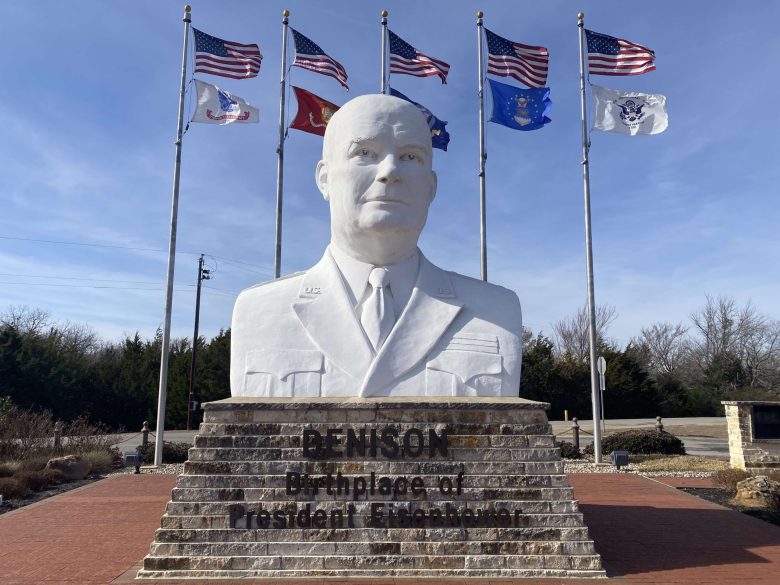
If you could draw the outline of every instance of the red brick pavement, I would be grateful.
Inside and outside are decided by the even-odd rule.
[[[627,474],[582,474],[569,477],[612,584],[706,585],[711,584],[745,585],[780,584],[780,528],[699,499],[658,482]],[[132,582],[130,568],[137,566],[147,551],[176,479],[171,475],[126,475],[113,477],[0,516],[0,585],[66,584],[71,585],[103,585]],[[241,583],[305,584],[336,583],[383,585],[416,583],[414,579],[356,579],[348,581],[312,579],[308,580],[241,581]],[[561,580],[441,579],[428,581],[443,585],[447,583],[505,585],[512,583],[551,585]],[[590,583],[594,581],[570,580],[565,585]],[[166,581],[194,585],[200,581]]]

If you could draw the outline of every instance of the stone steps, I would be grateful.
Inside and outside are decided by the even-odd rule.
[[[171,516],[227,515],[232,502],[192,502],[172,501],[167,504],[166,513]],[[558,514],[577,513],[578,507],[576,501],[541,501],[505,500],[505,502],[511,502],[525,514]],[[348,503],[340,501],[324,500],[310,501],[295,502],[299,506],[307,503],[329,512],[332,508],[343,510]],[[465,503],[449,500],[439,502],[425,501],[428,505],[422,506],[423,501],[415,501],[413,507],[422,507],[426,509],[437,507],[442,507],[447,503],[457,507],[462,507]],[[484,508],[497,508],[504,507],[497,501],[487,503],[481,502],[469,502]],[[260,502],[266,509],[281,503],[290,504],[286,499],[280,502]],[[385,500],[384,503],[392,503],[398,508],[403,506],[404,502]],[[361,507],[358,503],[352,502],[356,510],[361,510],[366,504]]]
[[[315,428],[315,424],[307,421],[303,424],[300,420],[296,422],[276,423],[272,422],[260,423],[225,423],[203,422],[199,428],[199,436],[206,438],[215,436],[239,438],[257,436],[295,436],[300,437],[302,428]],[[551,426],[548,422],[529,424],[518,423],[494,422],[473,423],[462,421],[429,425],[438,432],[447,431],[449,435],[482,436],[486,435],[527,437],[532,436],[549,436],[551,432]],[[395,428],[401,433],[413,428],[420,428],[420,422],[376,422],[370,421],[359,424],[360,428],[370,429]],[[357,423],[347,423],[351,426]]]
[[[335,399],[232,399],[206,405],[204,420],[139,575],[143,578],[455,577],[602,577],[606,575],[563,471],[563,465],[542,406],[519,399],[422,399],[419,404],[397,399],[348,400],[342,403]],[[341,434],[326,460],[323,449],[315,457],[303,448],[303,430],[316,431],[324,444],[330,430]],[[367,435],[366,452],[346,452],[346,429]],[[287,493],[290,472],[308,475],[299,493]],[[383,429],[397,433],[398,451],[381,441]],[[370,432],[375,431],[377,449],[371,454]],[[440,448],[429,449],[428,442],[438,439]],[[407,444],[403,451],[403,436],[412,429]],[[331,474],[330,495],[324,481]],[[412,480],[418,489],[425,492],[412,494]],[[367,492],[355,495],[356,484]],[[438,482],[450,480],[452,490]],[[375,492],[370,494],[372,473]],[[418,448],[420,436],[426,447]]]
[[[458,474],[458,470],[474,465],[474,461],[433,461],[429,462],[399,461],[394,462],[383,460],[374,462],[344,461],[312,461],[298,462],[293,470],[286,461],[186,461],[184,469],[184,475],[283,475],[288,471],[313,474],[341,473],[366,475],[372,470],[378,475],[407,475],[454,474]],[[563,474],[563,462],[559,460],[549,461],[511,462],[511,468],[507,467],[507,462],[479,462],[478,475],[559,475]]]
[[[269,475],[264,476],[252,475],[180,475],[176,487],[187,488],[219,487],[225,485],[229,481],[232,486],[238,488],[284,488],[286,483],[286,474]],[[463,476],[463,488],[539,487],[568,487],[566,475],[532,475],[512,476],[493,474],[495,475]],[[420,475],[427,485],[436,485],[441,475]],[[342,476],[348,479],[351,486],[354,478],[362,476],[364,474],[347,474]]]
[[[386,555],[365,553],[361,555],[312,555],[216,556],[178,557],[181,565],[187,565],[193,570],[231,570],[236,571],[258,569],[274,569],[282,571],[301,570],[354,570],[362,567],[378,572],[390,567],[396,569],[487,569],[518,568],[600,570],[600,558],[596,555],[451,555],[447,556],[437,555]],[[147,570],[156,570],[158,563],[153,562],[146,566]]]
[[[556,555],[566,554],[575,555],[594,555],[595,551],[592,541],[537,541],[532,544],[521,542],[483,541],[461,542],[355,542],[262,542],[232,543],[223,549],[223,554],[230,553],[237,556],[338,555],[377,554],[395,554],[417,556],[468,555],[500,554],[505,555],[527,555],[531,549],[537,554]],[[214,545],[210,543],[154,543],[151,548],[151,554],[159,556],[171,555],[180,556],[202,556],[210,554]]]
[[[276,529],[272,531],[255,529],[246,530],[214,529],[157,529],[154,542],[179,543],[201,542],[214,543],[261,542],[277,541],[282,542],[340,542],[367,541],[382,542],[402,540],[406,542],[434,542],[447,541],[461,542],[467,536],[467,542],[476,541],[521,541],[526,542],[549,541],[578,541],[589,540],[587,528],[581,526],[577,527],[493,528],[476,527],[467,529],[453,528],[403,529],[398,528],[312,529]]]
[[[427,489],[428,496],[413,496],[409,493],[404,496],[405,501],[425,501],[438,504],[453,502],[461,504],[465,502],[504,501],[512,500],[551,501],[574,500],[571,488],[551,487],[501,488],[464,488],[460,495],[454,493],[445,497],[441,496],[437,487],[433,486]],[[284,488],[269,489],[265,488],[181,488],[175,487],[172,491],[172,501],[206,502],[217,501],[276,502],[284,501],[301,502],[314,502],[335,499],[321,490],[321,498],[315,498],[310,495],[286,496]],[[396,501],[392,495],[384,496],[377,493],[367,497],[362,495],[359,501],[350,495],[342,496],[340,500],[355,504],[374,501],[391,502]]]

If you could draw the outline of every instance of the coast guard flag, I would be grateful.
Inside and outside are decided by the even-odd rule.
[[[526,89],[520,88],[488,79],[493,97],[493,111],[489,121],[500,124],[514,129],[527,131],[541,128],[552,120],[547,116],[551,109],[552,103],[549,97],[550,88],[536,88]]]
[[[295,118],[290,125],[290,128],[296,129],[318,135],[324,136],[325,129],[332,116],[340,107],[312,93],[295,86],[291,86],[295,94],[298,105],[298,110]]]
[[[215,86],[195,79],[197,94],[197,107],[191,122],[196,122],[222,125],[234,123],[257,123],[259,119],[259,110],[249,105],[246,101]]]
[[[446,129],[447,122],[440,120],[425,107],[418,103],[413,101],[395,89],[390,88],[390,93],[394,96],[414,104],[424,115],[431,131],[432,147],[447,151],[447,147],[450,140],[450,137]]]
[[[593,129],[630,135],[643,134],[658,134],[666,130],[668,126],[668,117],[666,109],[666,97],[659,94],[647,94],[635,92],[626,92],[592,85],[592,91],[595,102],[595,115]]]

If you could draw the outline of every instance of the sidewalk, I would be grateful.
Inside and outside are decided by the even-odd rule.
[[[703,585],[708,584],[774,584],[780,582],[780,528],[680,492],[661,482],[627,474],[576,474],[569,477],[610,579],[615,584]],[[0,584],[7,585],[63,584],[74,585],[107,585],[111,583],[154,583],[150,581],[133,581],[134,574],[150,544],[176,479],[173,475],[118,475],[0,516]],[[424,582],[416,579],[329,580],[311,579],[307,580],[244,580],[240,583],[307,584],[332,583],[389,584]],[[550,585],[561,580],[434,579],[437,584],[456,583]],[[164,583],[225,583],[229,581],[188,581],[165,581]],[[570,580],[567,585],[591,583],[595,581]]]

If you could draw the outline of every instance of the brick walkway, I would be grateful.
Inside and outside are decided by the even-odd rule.
[[[570,480],[605,566],[613,584],[704,585],[708,584],[751,585],[780,583],[780,528],[677,491],[662,483],[627,474],[571,475]],[[68,584],[73,585],[103,585],[132,582],[132,571],[146,553],[176,478],[169,475],[126,475],[113,477],[0,516],[0,585]],[[448,583],[529,584],[551,585],[561,580],[433,580],[439,585]],[[415,579],[352,580],[348,583],[380,585],[416,583]],[[347,581],[314,579],[302,582],[309,585]],[[273,585],[290,584],[294,581],[273,580]],[[573,580],[568,585],[594,582]],[[181,581],[190,585],[205,582]],[[226,581],[207,581],[211,585]]]

